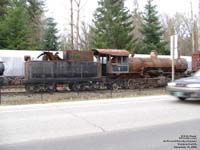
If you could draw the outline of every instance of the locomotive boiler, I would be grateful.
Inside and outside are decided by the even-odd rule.
[[[162,75],[166,76],[170,76],[171,75],[172,67],[172,63],[171,59],[167,58],[158,58],[157,52],[156,50],[152,50],[149,58],[144,58],[134,57],[134,55],[132,55],[129,59],[129,72],[132,73],[138,73],[145,76],[150,77],[154,77]],[[181,74],[187,70],[188,66],[187,62],[185,59],[179,58],[177,59],[175,59],[175,70],[176,74]]]

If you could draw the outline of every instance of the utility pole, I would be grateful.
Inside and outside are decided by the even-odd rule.
[[[198,13],[198,23],[199,21],[198,30],[198,50],[200,50],[200,0],[199,0],[199,4]]]
[[[73,0],[70,0],[71,6],[71,47],[73,51],[74,47],[74,42],[73,29],[73,23],[74,25],[73,20]]]
[[[174,35],[170,37],[170,50],[172,62],[172,81],[174,81],[175,77],[175,67],[174,64],[175,66],[175,61],[174,61],[176,56],[177,58],[178,56],[178,36],[176,35]]]
[[[194,22],[193,11],[193,7],[192,0],[190,0],[191,10],[191,19],[192,25],[191,29],[192,35],[191,34],[192,38],[191,36],[192,40],[191,38],[192,42],[192,54],[195,50],[194,46],[195,48],[194,35]]]

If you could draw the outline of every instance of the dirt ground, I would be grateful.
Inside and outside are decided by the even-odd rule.
[[[166,93],[165,88],[158,88],[156,89],[152,89],[132,90],[128,90],[108,91],[94,91],[74,92],[69,92],[55,93],[35,94],[37,93],[21,94],[2,94],[0,100],[1,98],[1,105],[12,105],[31,104],[44,103],[59,102],[78,101],[84,100],[88,100],[107,99],[117,98],[132,97],[140,96],[157,95],[165,95]]]

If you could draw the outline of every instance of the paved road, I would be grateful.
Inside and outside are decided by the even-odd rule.
[[[56,139],[64,137],[72,137],[91,134],[108,134],[118,132],[121,130],[140,130],[153,126],[157,126],[180,122],[197,121],[200,119],[200,101],[195,101],[181,102],[170,96],[153,96],[149,97],[143,97],[112,100],[104,100],[64,103],[54,104],[38,105],[14,106],[0,107],[0,150],[1,146],[15,143],[28,142],[32,142],[36,140],[43,140]]]
[[[200,150],[200,138],[199,140],[200,134],[200,118],[199,120],[185,121],[171,124],[159,125],[136,130],[132,129],[99,133],[97,134],[93,134],[71,137],[67,137],[52,139],[43,140],[16,144],[12,144],[3,146],[0,146],[1,150],[175,150],[173,149]]]

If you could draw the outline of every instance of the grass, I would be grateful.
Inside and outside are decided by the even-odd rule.
[[[166,94],[165,88],[157,88],[156,89],[152,89],[132,90],[128,90],[108,91],[92,91],[76,92],[56,93],[51,93],[35,94],[17,95],[10,94],[1,96],[1,105],[13,105],[32,104],[44,103],[59,102],[77,101],[86,100],[93,100],[102,99],[119,98],[130,97],[143,96],[158,95],[162,95]]]

